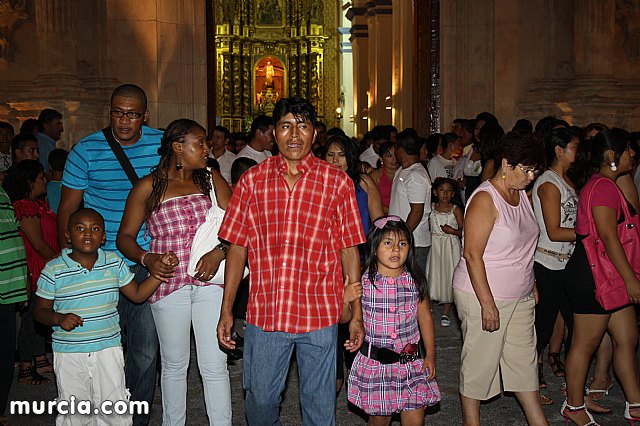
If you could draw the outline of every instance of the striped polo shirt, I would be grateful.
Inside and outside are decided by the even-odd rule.
[[[132,187],[131,183],[105,138],[102,131],[98,131],[79,141],[72,149],[69,154],[66,162],[62,181],[62,185],[72,189],[84,191],[84,206],[96,210],[104,217],[107,239],[103,249],[110,251],[115,251],[124,258],[117,250],[115,241],[125,207],[126,199]],[[160,157],[157,151],[160,145],[160,141],[163,133],[158,130],[143,126],[141,139],[133,145],[122,147],[126,155],[140,178],[149,174],[152,167],[156,166],[159,162]],[[149,240],[144,239],[145,228],[144,223],[137,235],[137,242],[144,250],[148,250]],[[125,260],[130,265],[135,263]]]
[[[8,196],[2,187],[0,187],[0,304],[8,304],[20,302],[27,300],[26,282],[27,278],[27,267],[25,250],[22,238],[19,233],[13,206],[10,201]]]
[[[117,306],[120,297],[119,288],[131,283],[134,277],[125,261],[113,252],[98,250],[98,258],[92,269],[88,270],[69,257],[70,249],[64,248],[61,256],[49,261],[43,270],[39,279],[36,295],[45,299],[54,301],[53,310],[59,314],[73,313],[81,317],[85,323],[71,331],[66,331],[58,326],[53,326],[52,345],[54,352],[78,352],[82,353],[93,352],[120,345],[120,330]]]

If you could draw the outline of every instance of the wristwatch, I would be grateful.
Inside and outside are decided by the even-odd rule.
[[[220,243],[213,248],[218,249],[219,249],[224,253],[225,259],[226,257],[228,252],[229,246],[223,243]]]

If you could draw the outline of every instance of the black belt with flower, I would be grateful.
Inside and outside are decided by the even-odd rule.
[[[400,353],[398,353],[389,349],[377,347],[366,341],[360,348],[360,353],[383,364],[388,364],[399,363],[404,364],[415,361],[419,356],[417,344],[407,344]]]

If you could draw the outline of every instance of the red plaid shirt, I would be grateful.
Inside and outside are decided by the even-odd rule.
[[[297,167],[302,175],[290,191],[284,176],[287,166],[282,155],[270,158],[246,172],[235,189],[220,230],[219,237],[239,246],[247,247],[250,272],[250,287],[246,321],[267,331],[299,333],[317,330],[337,323],[341,312],[343,293],[343,282],[340,249],[359,245],[365,241],[357,206],[353,181],[335,167],[309,153]]]

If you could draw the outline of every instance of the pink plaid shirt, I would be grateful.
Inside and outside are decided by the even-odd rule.
[[[291,191],[284,177],[287,166],[281,154],[271,158],[252,168],[242,177],[229,203],[219,236],[236,245],[247,247],[250,273],[250,289],[246,321],[267,331],[280,331],[297,333],[313,331],[338,323],[343,297],[343,283],[340,250],[365,242],[356,202],[353,182],[347,175],[328,163],[308,154],[297,167],[302,174]]]
[[[211,201],[207,195],[201,194],[192,194],[168,199],[162,202],[158,209],[152,214],[147,223],[147,228],[151,238],[149,251],[155,253],[163,253],[167,251],[174,251],[179,261],[176,271],[176,276],[161,285],[149,299],[149,303],[153,303],[186,285],[194,285],[203,286],[211,284],[194,279],[187,274],[187,270],[191,247],[196,231],[205,220],[206,214],[211,207]]]

